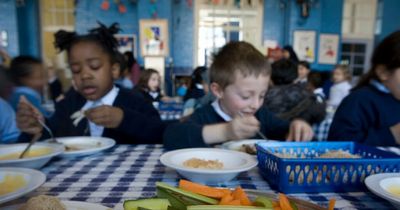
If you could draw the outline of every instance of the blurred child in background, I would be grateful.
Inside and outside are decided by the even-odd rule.
[[[329,99],[327,103],[329,107],[330,106],[334,109],[336,109],[344,98],[348,95],[352,87],[350,83],[351,79],[351,75],[347,65],[337,65],[334,70],[332,74],[332,78],[333,82],[334,83],[330,89]]]
[[[128,68],[125,56],[123,54],[119,53],[115,56],[117,56],[117,60],[119,64],[119,71],[115,71],[113,76],[115,85],[116,85],[120,88],[131,89],[133,88],[133,84],[130,78],[130,74]]]
[[[301,84],[305,86],[307,85],[308,75],[310,72],[310,64],[306,61],[300,61],[297,66],[298,76],[296,80],[295,79],[295,83],[297,83]]]

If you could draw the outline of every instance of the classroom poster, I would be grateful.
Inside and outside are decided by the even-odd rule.
[[[335,34],[320,34],[319,41],[318,61],[318,63],[325,64],[337,64],[337,56],[339,40],[339,36]]]
[[[305,60],[311,63],[315,62],[315,48],[316,32],[314,31],[295,31],[294,34],[294,39],[293,48],[297,55],[300,61],[301,60]]]
[[[140,20],[140,44],[142,56],[164,56],[162,57],[168,56],[169,52],[168,43],[168,23],[166,19],[157,19],[155,20]]]
[[[124,53],[128,51],[131,51],[136,59],[137,55],[136,38],[136,35],[132,34],[117,34],[115,36],[117,40],[119,45],[118,50],[120,53]]]

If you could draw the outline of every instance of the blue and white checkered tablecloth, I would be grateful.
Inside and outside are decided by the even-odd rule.
[[[180,176],[173,170],[165,167],[160,163],[159,158],[164,151],[161,145],[140,145],[136,146],[122,145],[118,145],[109,150],[94,156],[81,157],[72,159],[55,159],[41,170],[47,174],[47,181],[39,188],[27,196],[29,197],[41,194],[53,195],[58,197],[62,200],[68,200],[85,201],[93,203],[100,203],[109,207],[113,207],[127,199],[134,199],[147,197],[151,197],[155,195],[155,182],[162,181],[176,186]],[[369,192],[351,192],[347,193],[337,193],[293,194],[290,196],[312,201],[326,207],[329,199],[334,198],[337,200],[336,209],[393,209],[390,203],[376,196]],[[246,189],[255,189],[270,192],[274,192],[258,173],[258,167],[252,170],[241,174],[236,179],[219,186],[224,187],[234,187],[240,185]],[[400,153],[400,150],[395,151]]]

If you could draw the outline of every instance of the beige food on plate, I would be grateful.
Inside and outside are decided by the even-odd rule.
[[[207,160],[196,158],[192,158],[183,162],[183,164],[184,166],[189,168],[214,169],[222,169],[223,167],[223,163],[218,160]]]
[[[51,150],[53,149],[45,147],[47,148],[40,148],[30,149],[24,156],[24,158],[30,158],[42,156],[50,154],[53,151]],[[22,152],[22,151],[20,152],[16,152],[9,154],[0,156],[0,160],[8,160],[19,159],[19,157]]]
[[[2,182],[0,182],[0,196],[2,196],[16,191],[22,188],[27,185],[25,178],[21,175],[12,175],[6,174]]]
[[[33,197],[28,200],[27,203],[22,206],[19,210],[66,210],[66,208],[57,197],[44,195],[38,195],[40,196]]]

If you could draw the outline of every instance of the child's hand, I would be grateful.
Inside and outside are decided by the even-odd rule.
[[[312,140],[314,134],[312,129],[310,125],[306,122],[302,120],[296,119],[292,121],[290,125],[289,132],[288,136],[287,141],[308,141]]]
[[[92,122],[98,125],[105,126],[103,127],[110,128],[117,128],[120,124],[122,120],[124,115],[123,110],[117,107],[115,107],[107,105],[103,105],[85,111],[85,116]]]
[[[239,117],[235,117],[232,121],[228,123],[228,127],[227,131],[228,139],[231,140],[243,139],[251,137],[256,135],[257,132],[260,128],[260,124],[258,120],[253,116],[245,116],[241,117],[237,116]]]
[[[18,128],[23,132],[31,134],[37,134],[41,133],[42,129],[43,129],[38,120],[44,120],[43,116],[38,109],[31,104],[25,97],[26,96],[21,96],[19,102],[16,115],[16,120]]]

